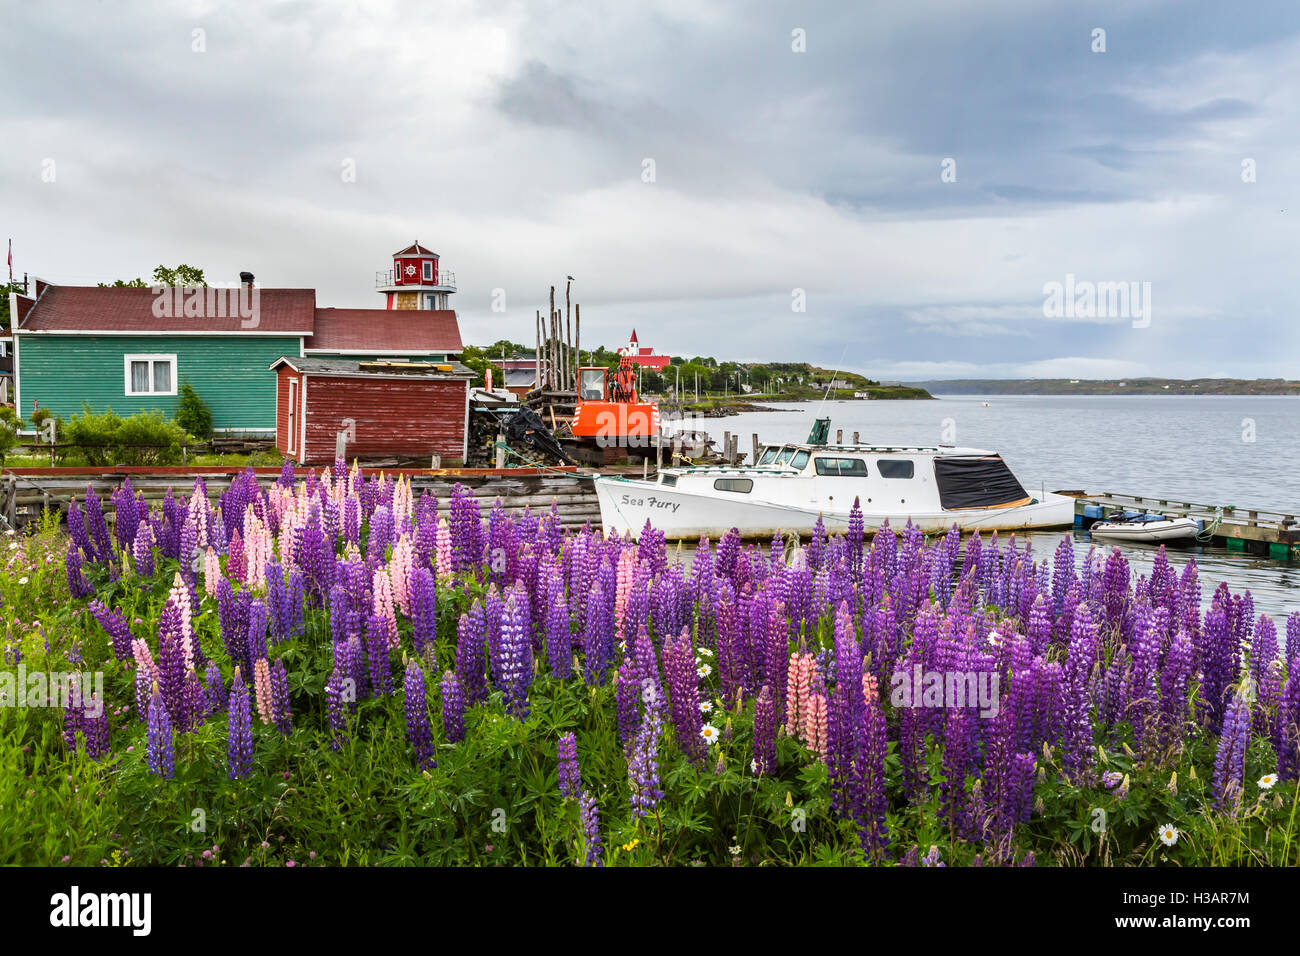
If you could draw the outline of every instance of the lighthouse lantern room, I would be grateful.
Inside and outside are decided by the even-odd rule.
[[[445,310],[449,308],[448,296],[456,291],[454,274],[441,268],[439,256],[416,242],[393,254],[393,269],[376,273],[376,290],[385,296],[387,310]]]

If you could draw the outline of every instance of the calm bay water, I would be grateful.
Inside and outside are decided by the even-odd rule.
[[[846,442],[858,431],[861,441],[880,444],[932,445],[941,441],[1000,452],[1029,492],[1082,489],[1292,512],[1300,510],[1300,398],[1239,396],[943,396],[935,401],[851,401],[784,405],[777,411],[750,413],[704,421],[703,428],[719,441],[724,430],[740,435],[740,449],[748,453],[753,432],[764,442],[804,441],[817,414],[831,417],[831,438],[841,428]],[[1250,588],[1258,610],[1279,618],[1300,608],[1300,565],[1228,553],[1219,547],[1171,548],[1170,561],[1179,568],[1192,556],[1200,566],[1203,596],[1208,600],[1214,586],[1225,580],[1234,591]],[[1155,550],[1144,545],[1123,545],[1136,574],[1148,572]],[[1042,555],[1055,548],[1062,532],[1033,534],[1034,549]],[[1085,553],[1091,541],[1086,534],[1074,531],[1076,555]]]

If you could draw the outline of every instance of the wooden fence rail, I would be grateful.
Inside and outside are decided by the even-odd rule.
[[[195,471],[189,474],[160,474],[84,472],[80,474],[32,475],[8,471],[4,474],[0,516],[7,527],[18,528],[39,518],[44,510],[56,508],[65,513],[72,499],[84,497],[88,487],[104,501],[129,477],[133,489],[151,503],[164,499],[168,490],[189,497],[196,477],[203,477],[209,498],[215,501],[229,486],[238,470],[229,468],[223,472]],[[530,468],[527,474],[410,475],[413,493],[416,498],[426,491],[436,496],[440,513],[449,511],[453,486],[459,482],[472,490],[485,514],[499,496],[506,511],[513,514],[527,508],[538,514],[549,509],[554,501],[564,527],[579,528],[589,521],[594,529],[600,529],[599,506],[591,479],[575,473],[538,473]],[[279,469],[259,469],[259,483],[264,486],[275,482]]]

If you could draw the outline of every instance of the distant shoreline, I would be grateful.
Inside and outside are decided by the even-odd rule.
[[[1135,394],[1176,395],[1300,396],[1300,382],[1281,379],[1240,380],[1236,379],[1171,379],[1137,378],[1133,379],[1094,380],[1045,379],[1003,380],[963,379],[910,382],[906,384],[923,388],[935,395],[1032,395],[1053,396],[1086,395],[1131,395]]]

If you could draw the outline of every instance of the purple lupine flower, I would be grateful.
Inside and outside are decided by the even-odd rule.
[[[431,569],[427,567],[416,567],[411,574],[410,603],[413,645],[417,653],[423,654],[427,645],[432,646],[436,639],[437,613],[435,580]]]
[[[385,561],[388,547],[393,543],[394,535],[394,518],[390,508],[382,504],[377,506],[370,519],[368,530],[367,564],[376,567]]]
[[[75,754],[77,747],[76,737],[78,732],[82,730],[83,713],[80,707],[76,706],[70,700],[65,702],[62,737],[70,754]]]
[[[629,662],[625,662],[616,671],[616,704],[618,731],[621,743],[626,746],[638,731],[640,724],[639,704],[640,686],[634,674],[634,666]]]
[[[81,726],[84,736],[87,756],[98,761],[110,752],[110,728],[109,715],[103,700],[96,705],[88,704],[83,697],[81,708]],[[95,709],[98,713],[91,713]]]
[[[342,532],[345,542],[359,546],[361,522],[361,503],[357,497],[349,496],[343,500]]]
[[[280,733],[287,736],[292,728],[292,720],[289,683],[286,667],[282,659],[276,659],[270,668],[272,699],[272,707],[274,714],[276,726]]]
[[[1224,810],[1239,803],[1244,792],[1245,757],[1251,720],[1251,706],[1243,693],[1237,693],[1230,701],[1226,712],[1215,760],[1212,788],[1214,807]]]
[[[249,694],[238,667],[235,668],[228,703],[228,778],[234,780],[248,777],[252,773],[253,757],[253,741],[251,727],[251,707]]]
[[[191,729],[193,725],[185,697],[185,684],[187,673],[180,607],[170,598],[163,608],[159,624],[159,655],[157,660],[158,676],[162,696],[173,724],[179,732],[184,733]]]
[[[1295,780],[1300,774],[1300,669],[1293,666],[1283,687],[1273,732],[1274,749],[1278,759],[1278,775],[1283,780]],[[1293,635],[1288,632],[1288,643]]]
[[[661,727],[658,694],[653,683],[647,681],[642,684],[642,710],[640,727],[630,746],[628,757],[628,771],[633,815],[638,818],[647,816],[655,807],[664,794],[659,787],[658,743]]]
[[[214,715],[221,712],[226,705],[227,695],[222,675],[219,667],[215,661],[208,661],[205,673],[205,710],[207,715]]]
[[[461,684],[454,671],[448,670],[444,673],[441,683],[442,713],[443,727],[449,743],[458,743],[464,740],[465,736],[464,716],[465,712],[465,704]]]
[[[764,684],[755,701],[753,745],[755,772],[761,775],[774,773],[776,769],[776,705],[770,687]]]
[[[135,672],[134,682],[135,700],[137,719],[146,722],[152,693],[152,676],[145,668],[137,666]]]
[[[860,730],[855,736],[858,742],[858,749],[852,763],[849,807],[858,829],[860,846],[868,857],[883,855],[889,841],[886,821],[887,799],[885,788],[886,722],[878,697],[873,695],[870,701],[865,701],[860,718]]]
[[[174,775],[174,744],[172,724],[162,697],[160,689],[155,683],[148,707],[148,760],[150,773],[170,780]]]
[[[545,644],[548,663],[553,677],[560,680],[569,680],[572,676],[572,634],[568,607],[564,596],[562,583],[557,582],[554,592],[548,601],[546,617],[546,635]]]
[[[456,673],[465,697],[466,707],[487,700],[485,649],[486,624],[482,605],[475,601],[468,614],[462,614],[458,623],[456,657]]]
[[[141,522],[132,544],[131,548],[137,575],[143,578],[151,578],[155,571],[155,559],[153,551],[156,544],[155,536],[151,525],[147,520]]]
[[[110,637],[114,653],[118,660],[124,661],[130,659],[133,654],[131,646],[132,638],[126,619],[119,609],[109,610],[100,600],[91,600],[88,605],[92,614]]]
[[[559,788],[561,795],[567,799],[578,796],[582,784],[578,758],[576,736],[570,731],[560,736],[557,745]]]
[[[519,720],[526,719],[530,711],[528,696],[533,674],[532,644],[525,618],[525,606],[526,598],[513,588],[507,597],[502,618],[500,644],[500,662],[496,667],[507,713]]]
[[[91,559],[106,563],[112,561],[114,554],[99,497],[88,484],[84,499],[86,529],[94,546],[94,550],[86,553]]]
[[[670,699],[671,713],[678,749],[693,762],[697,762],[704,757],[705,744],[701,735],[702,725],[697,667],[688,628],[683,627],[680,635],[665,639],[663,650],[664,671]],[[775,719],[773,714],[773,736],[775,732]]]
[[[428,707],[424,674],[416,661],[412,660],[407,665],[404,681],[404,708],[406,720],[407,736],[414,749],[418,764],[422,770],[427,770],[436,767],[434,756],[434,747],[428,717]]]
[[[480,506],[477,499],[469,488],[458,482],[453,488],[451,496],[449,522],[453,552],[452,559],[453,571],[459,573],[478,567],[482,563],[484,543]]]
[[[140,524],[140,516],[136,504],[135,495],[128,475],[121,484],[110,496],[115,516],[113,533],[122,551],[126,551],[132,546]]]
[[[585,865],[591,867],[603,867],[602,841],[600,834],[598,810],[595,799],[591,794],[584,790],[579,794],[580,819],[586,846],[585,855]]]
[[[66,570],[68,586],[73,598],[84,599],[89,597],[95,593],[93,588],[87,580],[82,570],[82,560],[81,553],[75,542],[69,541],[66,556]]]
[[[368,662],[370,685],[374,694],[379,695],[392,693],[394,688],[392,676],[391,649],[386,623],[373,613],[366,615],[366,639],[365,648]]]
[[[347,733],[347,722],[349,710],[348,692],[349,684],[355,698],[355,681],[350,676],[346,676],[342,666],[337,662],[325,687],[328,715],[328,721],[331,733],[331,749],[338,751],[349,739]]]

